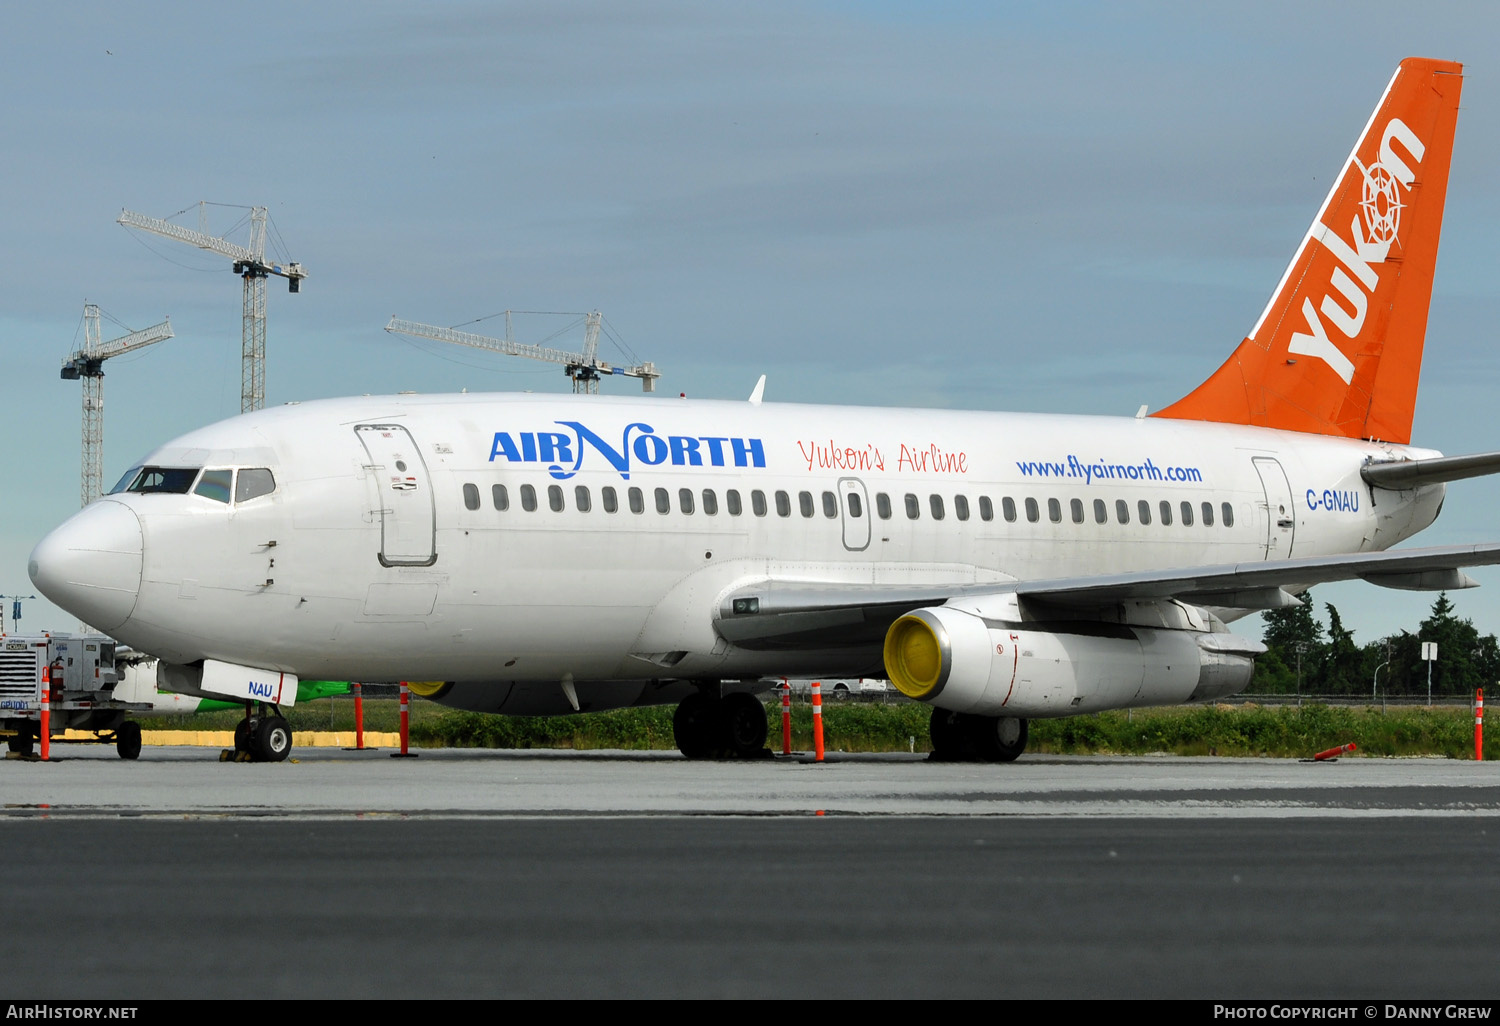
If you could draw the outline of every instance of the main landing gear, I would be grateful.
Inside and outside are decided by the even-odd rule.
[[[234,728],[234,757],[236,761],[271,762],[283,761],[288,757],[292,747],[292,732],[287,720],[281,716],[277,707],[266,703],[246,703],[245,716]]]
[[[930,734],[934,759],[945,761],[1011,762],[1024,751],[1028,736],[1028,721],[1017,717],[998,717],[960,713],[934,708],[930,723]]]
[[[766,709],[759,699],[748,693],[732,693],[721,698],[699,690],[684,699],[678,706],[673,718],[674,738],[681,753],[691,759],[721,758],[750,758],[764,755],[768,726]]]

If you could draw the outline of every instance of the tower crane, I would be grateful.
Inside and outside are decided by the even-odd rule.
[[[102,381],[104,360],[146,347],[174,336],[168,319],[152,327],[132,332],[106,342],[101,341],[100,310],[98,304],[84,304],[85,344],[66,359],[60,373],[63,380],[83,380],[81,504],[85,506],[101,495],[102,485],[103,413]]]
[[[499,339],[453,329],[403,320],[393,316],[385,331],[469,346],[512,355],[564,364],[566,375],[572,380],[574,393],[597,394],[600,375],[618,375],[642,379],[643,392],[653,392],[659,375],[653,362],[646,362],[628,367],[621,367],[599,360],[597,356],[598,338],[602,316],[597,310],[586,314],[585,344],[583,353],[573,353],[541,346],[517,343],[512,336],[511,311],[506,310],[506,338]]]
[[[248,247],[238,245],[225,239],[183,227],[172,222],[124,210],[116,223],[150,232],[228,257],[233,261],[233,272],[243,277],[242,370],[241,413],[264,408],[265,395],[266,278],[273,274],[287,279],[289,293],[299,293],[301,280],[308,274],[300,263],[290,262],[284,265],[266,261],[264,255],[268,212],[266,207],[252,207],[250,217],[250,242]]]

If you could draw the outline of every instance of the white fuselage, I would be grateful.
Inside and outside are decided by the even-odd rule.
[[[1068,577],[1384,549],[1426,527],[1438,515],[1443,487],[1373,493],[1358,474],[1365,461],[1431,452],[1343,438],[1190,421],[596,397],[452,395],[364,397],[294,404],[237,417],[183,436],[147,456],[142,465],[170,468],[269,469],[275,490],[238,502],[198,493],[112,493],[74,518],[129,534],[122,510],[95,511],[107,503],[127,507],[139,524],[139,579],[131,602],[129,552],[119,556],[95,625],[126,644],[175,663],[214,659],[320,678],[375,680],[611,680],[869,672],[869,666],[840,667],[835,653],[746,651],[725,642],[713,628],[719,598],[733,588],[766,580],[898,585],[948,585]]]

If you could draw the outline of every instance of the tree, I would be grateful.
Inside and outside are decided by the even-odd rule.
[[[1354,642],[1354,633],[1344,627],[1339,612],[1330,602],[1324,605],[1329,615],[1328,643],[1321,669],[1320,679],[1316,682],[1319,689],[1332,693],[1341,694],[1358,693],[1361,679],[1361,652]]]
[[[1306,689],[1309,683],[1317,678],[1324,655],[1323,627],[1314,616],[1310,590],[1298,605],[1263,612],[1263,640],[1270,650],[1258,659],[1252,685],[1257,691],[1276,692],[1290,692],[1299,688]]]

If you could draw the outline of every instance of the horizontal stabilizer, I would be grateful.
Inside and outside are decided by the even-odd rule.
[[[1369,485],[1389,489],[1404,489],[1500,473],[1500,451],[1460,456],[1372,463],[1361,468],[1361,476]]]

